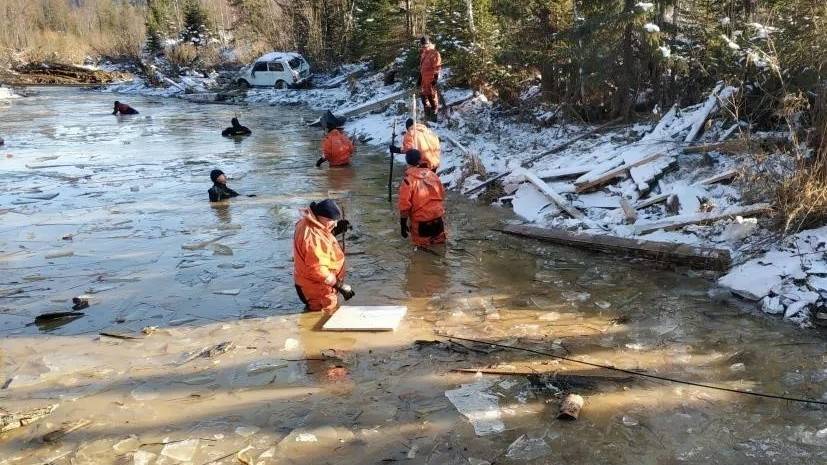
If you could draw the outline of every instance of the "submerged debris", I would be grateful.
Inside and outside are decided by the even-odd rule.
[[[181,364],[187,363],[198,358],[211,358],[225,353],[236,347],[231,341],[226,341],[221,343],[206,347],[190,355],[183,360]]]
[[[10,431],[30,424],[52,413],[57,408],[59,404],[53,404],[46,407],[42,407],[20,412],[10,412],[0,407],[0,433]]]
[[[459,412],[469,419],[478,437],[501,432],[505,430],[505,426],[501,419],[501,414],[498,403],[498,397],[485,391],[493,385],[493,381],[485,379],[479,379],[471,384],[464,384],[458,389],[446,391],[445,395]]]

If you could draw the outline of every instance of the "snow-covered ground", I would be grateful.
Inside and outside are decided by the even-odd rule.
[[[481,195],[486,189],[473,190],[484,181],[499,175],[503,191],[496,195],[495,205],[512,208],[524,221],[555,228],[591,230],[604,234],[728,249],[736,266],[718,284],[738,296],[759,301],[762,309],[806,327],[827,300],[827,264],[823,250],[827,229],[805,232],[783,244],[777,244],[761,258],[752,258],[768,247],[770,232],[760,227],[757,218],[769,208],[763,204],[745,206],[737,186],[727,184],[745,170],[743,160],[714,150],[686,151],[688,147],[715,143],[738,137],[739,126],[714,117],[736,90],[720,84],[704,102],[685,108],[674,108],[653,117],[652,121],[608,130],[580,125],[539,123],[554,117],[554,109],[537,110],[531,119],[501,116],[496,106],[480,95],[473,95],[468,89],[447,89],[448,116],[431,125],[442,140],[443,156],[439,174],[448,188],[473,196]],[[252,89],[243,94],[227,96],[224,101],[276,105],[304,105],[320,111],[329,110],[342,113],[401,91],[401,84],[385,85],[383,73],[366,73],[357,79],[348,76],[366,65],[352,65],[333,75],[317,76],[313,90]],[[391,125],[396,117],[400,134],[412,100],[407,96],[378,111],[349,117],[345,130],[363,143],[386,147],[391,141]],[[213,100],[216,77],[186,76],[176,85],[152,89],[139,79],[131,83],[111,86],[106,91]],[[540,93],[535,86],[522,94],[528,100]],[[561,195],[565,205],[549,196],[549,191]],[[565,212],[573,209],[583,215],[578,219]],[[802,244],[809,244],[805,257],[801,255]]]

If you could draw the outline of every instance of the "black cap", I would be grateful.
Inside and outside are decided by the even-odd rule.
[[[114,104],[114,105],[118,106],[116,105],[120,105],[120,102],[119,101],[115,101]]]
[[[422,157],[420,151],[416,149],[412,149],[406,152],[406,161],[409,165],[413,166],[417,166],[421,163]]]
[[[222,170],[217,169],[215,169],[211,171],[210,176],[211,179],[214,184],[216,182],[218,177],[224,174]]]
[[[312,202],[310,205],[310,209],[316,216],[330,219],[336,221],[340,220],[342,216],[341,210],[333,199],[327,199],[320,202]]]
[[[231,123],[233,127],[237,127],[240,126],[239,120],[235,117],[231,119]]]
[[[430,43],[430,38],[426,35],[425,35],[420,38],[420,44],[423,45]]]
[[[323,128],[329,130],[338,128],[343,127],[346,121],[345,118],[338,117],[328,110],[322,118],[321,121]]]
[[[406,121],[406,128],[409,128],[413,126],[414,125],[414,121],[412,118],[408,118]]]

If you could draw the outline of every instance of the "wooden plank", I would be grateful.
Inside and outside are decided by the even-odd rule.
[[[697,184],[702,185],[709,185],[717,183],[723,181],[732,179],[738,176],[739,170],[733,169],[712,177],[702,180]]]
[[[651,223],[639,224],[635,226],[635,234],[644,234],[662,229],[665,230],[675,230],[690,225],[711,222],[737,216],[747,216],[765,213],[771,210],[771,206],[766,203],[760,203],[742,207],[732,208],[719,212],[702,213],[698,214],[677,216]]]
[[[651,183],[662,176],[663,172],[674,166],[677,162],[674,156],[662,157],[645,164],[634,167],[629,170],[629,174],[635,184],[638,191],[643,194],[649,192]]]
[[[721,142],[725,141],[741,126],[741,122],[740,121],[735,123],[729,128],[725,131],[719,136],[718,141]]]
[[[718,175],[707,178],[698,182],[697,185],[709,185],[736,177],[740,172],[737,170],[730,170]],[[666,201],[672,194],[672,192],[660,194],[638,202],[633,207],[637,210],[659,203]]]
[[[575,167],[563,168],[541,171],[536,173],[539,178],[545,181],[554,179],[565,178],[575,176],[579,176],[588,172],[595,168],[592,166],[577,166]]]
[[[404,97],[412,91],[408,90],[403,90],[391,94],[383,98],[372,101],[370,101],[360,105],[346,109],[340,110],[337,114],[337,116],[344,117],[352,117],[373,111],[382,108],[399,99]]]
[[[630,169],[647,163],[657,159],[663,156],[663,153],[658,152],[643,157],[636,161],[630,164],[625,163],[604,173],[598,177],[582,183],[575,182],[576,192],[580,193],[601,185],[606,183],[613,179],[623,175]]]
[[[731,263],[729,250],[683,244],[648,240],[636,238],[624,238],[616,236],[542,228],[520,225],[508,225],[495,230],[502,232],[558,244],[618,255],[619,254],[629,255],[662,262],[669,262],[696,268],[718,270],[728,270]]]
[[[322,328],[325,331],[366,331],[370,332],[395,331],[398,327],[407,312],[407,306],[342,306],[326,321]]]
[[[478,191],[490,185],[499,180],[508,176],[513,173],[509,171],[510,172],[505,172],[497,175],[472,188],[468,189],[464,191],[464,195],[468,195]]]
[[[634,208],[637,210],[642,209],[647,207],[658,203],[663,202],[668,199],[672,192],[657,195],[645,200],[639,202],[634,205]]]
[[[556,192],[542,180],[534,174],[526,169],[522,169],[521,173],[527,180],[533,184],[556,204],[571,216],[576,219],[585,220],[585,215],[570,205],[566,199],[565,199]]]
[[[459,150],[466,156],[471,156],[471,151],[460,143],[455,138],[448,134],[443,134],[442,137],[447,140]]]
[[[696,116],[696,117],[688,134],[685,139],[685,142],[691,142],[696,139],[710,114],[716,110],[718,106],[718,94],[722,91],[724,84],[723,82],[719,82],[713,90],[700,110],[700,117]]]
[[[28,425],[52,413],[58,406],[58,404],[53,404],[46,407],[37,408],[26,411],[16,412],[10,412],[0,409],[0,433],[2,433]]]
[[[626,222],[630,224],[636,222],[638,217],[637,212],[632,206],[626,198],[622,197],[620,199],[620,205],[625,217]]]

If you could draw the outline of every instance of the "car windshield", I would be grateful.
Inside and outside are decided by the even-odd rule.
[[[291,68],[297,70],[299,69],[302,63],[301,59],[297,57],[296,57],[294,58],[293,58],[288,62]]]

